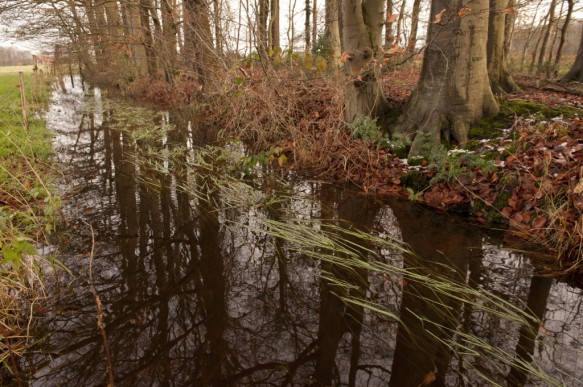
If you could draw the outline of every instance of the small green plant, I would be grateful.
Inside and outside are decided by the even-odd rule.
[[[384,148],[390,146],[390,141],[384,134],[381,130],[377,123],[377,120],[371,118],[367,116],[359,116],[354,119],[354,121],[348,125],[349,130],[354,138],[359,138],[377,145],[377,148]]]
[[[488,158],[484,157],[479,153],[474,153],[468,152],[462,149],[457,149],[449,151],[442,145],[432,148],[426,158],[429,162],[428,167],[436,170],[435,176],[431,179],[430,184],[434,184],[440,181],[451,182],[455,181],[463,174],[469,175],[472,180],[475,176],[474,170],[481,169],[482,173],[486,174],[496,169],[495,165]]]
[[[394,154],[398,157],[402,159],[407,158],[409,151],[411,147],[411,141],[410,137],[405,134],[400,133],[396,133],[391,136],[391,139],[389,145],[392,150]]]

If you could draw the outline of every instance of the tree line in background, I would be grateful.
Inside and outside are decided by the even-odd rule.
[[[14,30],[17,37],[40,36],[53,43],[55,62],[76,62],[86,78],[124,87],[130,84],[162,82],[170,87],[187,87],[189,95],[210,95],[224,89],[226,71],[235,67],[247,78],[249,63],[263,71],[264,78],[277,78],[276,66],[289,64],[320,72],[343,69],[345,90],[345,121],[350,122],[361,115],[383,118],[389,109],[381,84],[381,71],[390,66],[423,59],[419,84],[397,122],[389,131],[415,137],[412,152],[419,152],[427,142],[454,141],[463,144],[467,139],[469,123],[499,110],[494,94],[519,90],[508,71],[509,62],[542,76],[557,76],[566,45],[576,46],[579,37],[572,34],[574,13],[578,11],[574,0],[542,0],[519,3],[514,0],[434,0],[427,4],[417,0],[319,0],[292,1],[272,0],[26,0],[8,1],[0,1],[0,13],[5,19],[18,20]],[[583,55],[579,46],[579,56],[565,80],[582,80]],[[518,29],[523,37],[521,49],[511,48],[513,35]]]
[[[0,66],[11,66],[30,65],[32,62],[32,57],[30,52],[25,50],[21,50],[13,47],[4,47],[0,46]]]

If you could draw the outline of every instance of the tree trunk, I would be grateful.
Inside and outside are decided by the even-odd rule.
[[[317,6],[317,0],[312,0],[313,3],[312,8],[312,36],[311,40],[313,45],[316,45],[317,41],[317,19],[318,15]]]
[[[548,43],[550,39],[551,34],[555,24],[556,20],[555,16],[556,0],[552,0],[549,8],[548,19],[548,24],[544,34],[540,51],[538,59],[537,70],[537,75],[544,71],[545,63],[545,59]]]
[[[146,50],[143,38],[144,37],[140,12],[140,5],[139,0],[131,0],[127,8],[128,14],[128,39],[130,43],[136,74],[141,75],[147,74],[149,70]]]
[[[270,34],[269,45],[269,49],[276,53],[281,49],[280,42],[280,0],[271,0],[271,10],[270,29],[269,27]]]
[[[573,81],[578,82],[583,82],[583,29],[580,41],[578,51],[575,62],[571,68],[567,73],[561,80],[561,82],[569,82]]]
[[[398,46],[401,42],[401,37],[402,27],[404,23],[405,13],[406,4],[406,0],[402,0],[397,23],[397,28],[395,36],[395,42]]]
[[[215,45],[216,52],[220,54],[223,52],[223,34],[221,24],[221,16],[222,4],[221,0],[213,0],[213,17]]]
[[[176,74],[177,50],[177,24],[174,18],[173,6],[169,0],[162,0],[161,3],[162,28],[163,41],[161,47],[163,51],[160,53],[166,82],[170,84],[174,84],[174,78]]]
[[[453,139],[460,144],[467,142],[470,123],[498,111],[498,106],[491,90],[487,73],[487,52],[486,48],[489,4],[488,0],[477,0],[472,3],[472,11],[459,18],[458,13],[465,6],[462,0],[433,0],[431,7],[431,22],[428,33],[428,45],[426,49],[419,83],[403,113],[398,120],[393,132],[406,133],[414,137],[411,151],[412,155],[422,154],[425,147],[439,144],[441,140],[449,142]]]
[[[410,53],[414,52],[417,38],[419,19],[421,0],[414,0],[412,12],[412,18],[411,31],[407,47],[408,52]]]
[[[311,11],[310,0],[306,0],[305,5],[305,53],[309,53],[311,50],[311,30],[310,26],[311,18]]]
[[[385,34],[385,48],[388,49],[393,45],[395,41],[395,37],[392,32],[394,20],[393,11],[393,0],[387,0],[386,11]]]
[[[212,84],[212,78],[218,73],[215,70],[217,64],[215,54],[213,50],[213,41],[209,18],[209,8],[206,0],[183,0],[184,17],[185,25],[185,43],[186,57],[191,58],[190,62],[196,71],[198,80],[202,86],[203,90],[207,90]]]
[[[326,0],[325,16],[326,22],[326,28],[325,32],[326,42],[330,45],[331,55],[330,61],[334,67],[340,67],[340,61],[341,52],[340,41],[339,19],[338,6],[338,0]]]
[[[510,51],[512,43],[517,12],[507,12],[505,17],[504,40],[504,56],[507,61],[510,56]],[[516,8],[516,0],[509,0],[508,7],[514,9]]]
[[[524,70],[524,63],[526,59],[527,51],[534,36],[535,28],[534,29],[535,20],[537,19],[538,13],[542,0],[539,0],[529,27],[528,30],[528,35],[521,54],[520,65],[520,71]]]
[[[150,77],[157,77],[158,71],[157,60],[157,56],[154,48],[153,35],[150,24],[149,12],[148,9],[151,8],[151,0],[140,0],[140,20],[144,44],[147,62],[148,73]]]
[[[574,0],[567,0],[568,4],[567,14],[561,30],[560,40],[559,45],[556,52],[554,63],[554,68],[553,73],[556,77],[558,71],[560,59],[561,59],[562,51],[565,42],[568,29],[572,16],[574,5]]]
[[[547,23],[548,17],[548,13],[540,22],[537,28],[537,31],[540,27],[541,32],[538,37],[534,48],[532,54],[532,59],[529,68],[529,72],[533,73],[536,69],[535,68],[536,61],[537,59],[537,55],[539,52],[539,48],[543,39],[544,35],[544,30]]]
[[[99,23],[96,14],[98,10],[96,6],[95,1],[89,0],[85,0],[85,6],[88,22],[88,26],[95,56],[96,61],[97,69],[101,70],[105,67],[103,63],[103,50],[102,38]]]
[[[259,11],[257,17],[257,49],[260,56],[262,59],[267,60],[268,42],[268,27],[267,23],[269,11],[269,0],[259,0]]]
[[[509,0],[490,0],[490,9],[487,47],[488,73],[492,90],[496,94],[508,93],[518,91],[519,89],[507,69],[505,53],[505,40],[507,36],[506,31],[507,26],[506,19],[507,14],[505,11],[509,6]]]
[[[343,0],[343,39],[344,49],[347,55],[345,63],[345,70],[348,80],[345,90],[345,121],[352,122],[357,116],[369,115],[374,118],[384,115],[388,109],[388,103],[383,93],[380,75],[380,71],[382,52],[382,44],[381,37],[384,18],[384,0]]]

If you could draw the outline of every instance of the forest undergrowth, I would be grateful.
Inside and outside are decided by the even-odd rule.
[[[252,156],[247,160],[251,164],[272,163],[318,180],[355,184],[365,193],[380,196],[402,196],[440,211],[450,211],[469,215],[471,220],[493,227],[508,229],[509,240],[536,244],[554,255],[562,271],[579,276],[583,271],[583,116],[583,98],[578,91],[525,77],[519,78],[523,93],[500,96],[501,113],[494,117],[487,117],[474,125],[470,133],[470,141],[464,146],[429,149],[419,160],[404,159],[409,142],[406,138],[391,135],[374,120],[363,119],[347,126],[343,120],[343,86],[336,78],[275,73],[268,81],[256,76],[243,77],[236,73],[219,104],[207,104],[202,113],[225,129],[228,138],[237,137],[250,146]],[[415,86],[418,75],[416,68],[386,72],[383,85],[395,118]]]

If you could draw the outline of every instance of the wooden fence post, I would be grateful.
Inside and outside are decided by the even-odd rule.
[[[24,75],[22,71],[20,71],[19,74],[19,85],[21,98],[22,112],[24,123],[26,130],[30,129],[29,128],[29,124],[27,112],[27,104],[25,91],[24,80]]]
[[[37,57],[38,56],[34,55],[32,56],[33,62],[33,94],[37,101],[38,101],[38,62]]]

